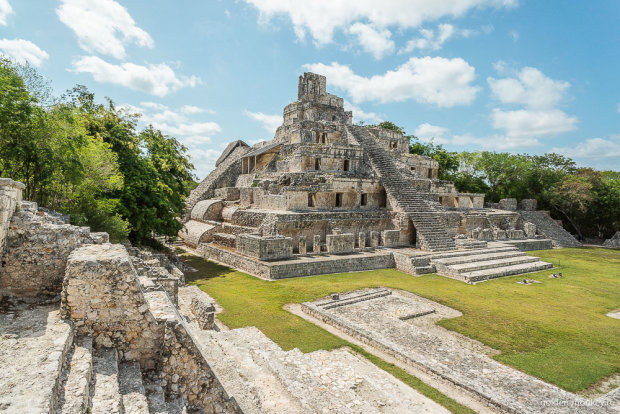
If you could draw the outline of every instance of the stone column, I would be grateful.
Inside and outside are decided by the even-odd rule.
[[[317,254],[321,252],[321,236],[319,235],[314,235],[313,244],[313,252]]]
[[[304,236],[300,236],[299,239],[299,254],[304,255],[307,253],[306,237]]]
[[[366,237],[364,232],[360,232],[358,236],[358,241],[359,247],[360,249],[364,249],[366,246]]]
[[[371,231],[370,234],[370,246],[374,248],[378,247],[379,245],[379,232],[375,231]]]

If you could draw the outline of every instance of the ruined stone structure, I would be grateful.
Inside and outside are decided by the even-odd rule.
[[[504,200],[485,209],[483,194],[458,193],[451,182],[438,180],[438,163],[431,158],[409,154],[409,141],[398,131],[353,125],[352,113],[344,110],[342,98],[326,92],[326,77],[306,72],[299,80],[297,100],[284,107],[282,124],[277,130],[273,140],[250,147],[242,141],[232,142],[219,158],[215,169],[192,193],[188,200],[184,227],[179,234],[186,244],[205,256],[262,277],[277,278],[339,271],[354,260],[346,254],[357,254],[359,259],[352,269],[362,270],[380,267],[381,260],[373,260],[362,254],[377,247],[390,249],[409,248],[411,254],[405,259],[393,257],[382,265],[393,266],[416,259],[421,266],[408,265],[399,267],[416,273],[433,270],[432,257],[456,250],[477,249],[479,254],[496,253],[483,251],[488,242],[507,243],[510,251],[570,246],[578,243],[545,213],[535,211],[535,200]],[[550,266],[541,262],[524,266],[523,262],[512,260],[504,263],[496,254],[491,264],[485,262],[469,272],[485,270],[478,280],[542,269]],[[322,254],[341,256],[325,266]],[[304,260],[311,254],[317,260]]]
[[[184,275],[167,256],[109,243],[107,234],[66,224],[67,218],[37,207],[35,203],[21,201],[22,184],[2,179],[0,185],[2,266],[0,272],[2,286],[0,306],[0,412],[23,413],[243,413],[385,413],[424,412],[444,414],[448,411],[369,362],[343,349],[303,354],[297,350],[284,351],[255,328],[229,330],[216,321],[213,301],[195,286],[184,286]],[[249,252],[258,251],[264,260],[292,254],[291,238],[275,236],[271,238],[248,237]]]

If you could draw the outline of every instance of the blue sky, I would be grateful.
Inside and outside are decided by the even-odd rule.
[[[107,95],[117,103],[144,113],[143,120],[182,140],[190,149],[199,179],[207,175],[225,144],[238,138],[250,143],[271,139],[285,105],[296,98],[297,77],[306,70],[327,75],[328,91],[344,97],[348,108],[354,110],[354,122],[392,121],[425,140],[433,139],[451,150],[490,150],[533,153],[559,152],[574,158],[580,165],[620,170],[620,2],[616,0],[585,1],[483,0],[354,0],[260,0],[214,1],[92,0],[0,0],[0,52],[18,59],[27,60],[51,81],[57,95],[77,84],[87,85],[101,101]]]

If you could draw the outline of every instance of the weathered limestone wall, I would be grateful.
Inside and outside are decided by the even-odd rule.
[[[327,252],[335,254],[349,253],[354,251],[355,247],[355,235],[351,233],[346,233],[342,234],[335,234],[327,235],[326,238]]]
[[[199,255],[242,271],[263,278],[270,278],[270,269],[268,265],[257,260],[253,260],[247,257],[228,250],[214,247],[207,244],[200,244],[196,250]]]
[[[224,206],[222,200],[218,199],[209,199],[200,201],[195,205],[191,212],[190,216],[192,220],[204,221],[205,220],[221,220],[221,213]]]
[[[142,293],[136,272],[129,255],[123,246],[106,243],[101,245],[84,246],[72,252],[67,262],[66,275],[63,285],[61,311],[64,317],[73,321],[79,334],[93,336],[96,346],[115,347],[122,352],[122,358],[139,361],[141,366],[148,369],[154,367],[154,361],[158,360],[159,346],[163,340],[164,331],[163,326],[159,326],[151,313]]]
[[[22,199],[22,190],[26,187],[21,183],[17,182],[7,178],[0,178],[0,257],[4,251],[6,244],[10,219]]]
[[[293,251],[293,241],[291,237],[273,236],[261,236],[248,234],[237,235],[236,244],[236,248],[240,253],[263,260],[278,260],[292,257]]]
[[[83,245],[107,242],[109,236],[105,233],[91,233],[89,228],[65,224],[59,219],[33,207],[28,209],[24,208],[13,215],[11,219],[6,240],[6,248],[2,260],[3,265],[0,269],[0,289],[5,295],[22,300],[33,301],[47,300],[58,296],[61,292],[67,258],[73,250]]]

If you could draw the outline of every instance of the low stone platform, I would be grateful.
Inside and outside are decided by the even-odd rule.
[[[65,358],[72,344],[73,336],[70,324],[60,318],[58,305],[14,308],[0,313],[0,412],[21,413],[50,413],[56,402],[60,383],[60,376]]]
[[[262,261],[239,253],[231,249],[227,249],[213,244],[201,244],[195,251],[201,256],[265,279],[275,280],[285,278],[309,276],[323,274],[373,270],[394,267],[394,260],[391,252],[384,250],[375,250],[359,252],[344,255],[322,254],[303,256],[297,256],[291,259],[272,261]]]
[[[540,271],[554,267],[552,263],[541,261],[538,257],[526,255],[523,251],[511,244],[496,243],[489,243],[489,247],[484,249],[475,249],[432,254],[430,261],[439,274],[472,284],[496,278]]]
[[[405,292],[393,291],[391,295],[381,294],[386,289],[368,289],[342,295],[336,300],[329,298],[301,305],[303,312],[406,364],[429,373],[442,380],[446,380],[477,398],[490,404],[500,411],[520,413],[617,413],[620,407],[620,388],[594,400],[588,400],[497,362],[489,356],[494,351],[477,342],[435,325],[438,319],[459,316],[458,312],[441,305]],[[410,312],[414,314],[430,306],[435,311],[404,320],[400,315]],[[330,306],[330,303],[342,302],[343,298],[349,298],[347,306]],[[354,301],[354,297],[365,297],[369,299]]]

